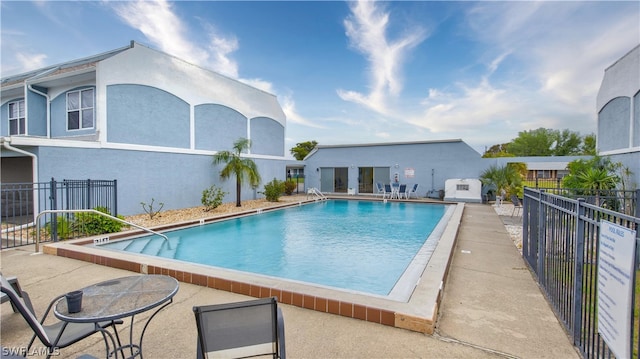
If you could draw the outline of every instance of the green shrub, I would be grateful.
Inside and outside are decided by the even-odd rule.
[[[75,214],[75,220],[72,227],[75,230],[86,235],[94,235],[119,232],[125,224],[102,215],[95,213],[84,212]],[[97,207],[93,209],[106,214],[110,214],[108,209],[105,207]],[[124,216],[118,214],[117,218],[124,219]]]
[[[274,202],[278,202],[279,198],[285,189],[285,185],[283,181],[280,181],[275,178],[272,181],[264,185],[264,192],[261,192],[266,196],[267,201]]]
[[[296,188],[297,186],[298,185],[294,182],[289,180],[284,182],[284,191],[287,195],[291,195]]]
[[[58,215],[56,220],[57,226],[56,225],[57,233],[57,238],[62,239],[68,239],[73,237],[72,224],[66,217],[67,216]],[[52,237],[52,225],[49,221],[44,227],[46,234],[50,237]]]
[[[222,204],[224,196],[225,196],[226,192],[222,191],[222,188],[217,188],[214,184],[209,189],[205,189],[202,193],[201,202],[205,207],[205,211],[209,211],[216,208]]]

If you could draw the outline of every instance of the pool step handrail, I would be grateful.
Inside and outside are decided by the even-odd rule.
[[[177,237],[173,237],[171,238],[175,240],[176,244],[173,249],[171,246],[171,239],[167,240],[169,241],[165,241],[162,243],[167,245],[167,246],[166,250],[162,245],[156,254],[155,256],[156,256],[160,257],[161,255],[160,254],[164,252],[166,254],[169,250],[172,254],[172,256],[167,258],[175,258],[176,252],[176,248],[179,246],[180,242],[180,236]]]
[[[308,189],[307,193],[308,195],[311,194],[321,199],[326,200],[327,198],[323,193],[316,188],[314,187],[312,187]]]
[[[165,235],[125,220],[112,216],[109,214],[93,209],[77,209],[75,210],[45,210],[40,212],[37,216],[35,221],[36,227],[36,232],[35,253],[39,252],[40,231],[39,220],[41,216],[45,214],[58,213],[94,213],[128,225],[140,229],[149,233],[163,237],[166,242],[170,245],[168,237]]]

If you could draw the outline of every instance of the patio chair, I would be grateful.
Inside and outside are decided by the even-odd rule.
[[[109,352],[109,348],[106,336],[99,330],[122,323],[120,320],[104,322],[98,323],[97,327],[95,323],[72,323],[60,321],[50,324],[45,325],[44,322],[53,306],[59,299],[64,297],[64,294],[53,299],[50,303],[40,321],[36,317],[32,304],[27,292],[21,291],[19,296],[5,276],[0,275],[0,291],[5,294],[27,322],[34,332],[34,334],[26,348],[26,352],[29,352],[37,337],[48,350],[46,358],[49,358],[53,355],[59,355],[57,349],[64,348],[96,333],[100,331],[104,339],[107,352]],[[120,346],[120,341],[116,330],[116,336]]]
[[[392,197],[393,192],[392,189],[391,184],[385,184],[384,187],[383,195],[383,199],[389,196],[390,200]]]
[[[222,357],[228,357],[241,358],[257,356],[270,356],[285,359],[284,321],[275,297],[240,302],[192,307],[195,315],[198,334],[197,349],[197,358]]]
[[[407,185],[405,184],[401,184],[399,185],[398,194],[398,198],[408,198]]]
[[[521,203],[519,198],[515,195],[511,195],[511,200],[514,206],[511,217],[513,217],[516,210],[519,210],[519,217],[522,213],[521,212],[523,207],[522,203]]]
[[[18,281],[16,277],[12,276],[13,277],[6,277],[6,278],[8,282],[17,294],[20,295],[22,291]],[[4,303],[8,301],[10,301],[9,296],[2,292],[0,292],[0,303]],[[13,303],[12,301],[11,303],[12,308],[15,313],[19,312],[18,311],[18,310]],[[2,275],[1,271],[0,275]]]
[[[417,191],[418,187],[418,184],[414,184],[411,189],[407,192],[407,199],[409,199],[413,193],[414,196],[415,194],[416,199],[418,199],[418,195]]]
[[[377,195],[382,195],[384,198],[385,191],[384,187],[380,182],[376,182]]]

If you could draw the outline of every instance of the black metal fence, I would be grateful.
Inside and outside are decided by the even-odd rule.
[[[640,225],[638,198],[640,191],[624,191],[601,193],[587,193],[575,191],[556,191],[525,188],[523,207],[523,255],[527,263],[535,273],[540,284],[558,316],[573,339],[574,344],[585,358],[613,358],[614,354],[603,339],[598,330],[598,308],[597,297],[599,250],[599,234],[601,221],[605,220],[636,231],[637,237]],[[635,318],[628,343],[633,357],[638,358],[638,336],[640,325]],[[631,319],[640,314],[640,298],[636,297],[633,290]],[[636,276],[632,276],[632,288],[636,288],[636,278],[640,262],[638,258],[638,245],[640,238],[636,237],[636,248],[635,259]]]
[[[528,179],[524,180],[526,186],[530,187],[541,188],[561,188],[562,182],[562,177],[556,178],[542,178]]]
[[[52,178],[50,182],[28,183],[3,183],[0,187],[0,218],[2,223],[1,240],[1,248],[5,248],[31,244],[35,243],[36,232],[35,221],[39,213],[45,210],[66,210],[102,208],[113,216],[117,216],[117,180],[64,180],[60,182]],[[61,237],[69,238],[74,236],[69,225],[72,221],[73,214],[59,214],[51,213],[43,215],[39,222],[45,229],[40,231],[41,241],[56,240]]]

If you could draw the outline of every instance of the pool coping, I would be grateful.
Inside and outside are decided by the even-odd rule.
[[[433,334],[449,267],[451,262],[464,207],[464,203],[444,203],[455,205],[453,212],[442,233],[441,237],[408,302],[402,302],[355,292],[339,290],[242,272],[161,258],[105,250],[85,245],[101,239],[105,235],[42,245],[44,253],[70,258],[144,274],[160,274],[172,276],[179,281],[259,298],[276,296],[281,303],[318,311],[339,315],[428,334]],[[284,204],[276,207],[252,210],[200,220],[189,221],[150,228],[156,231],[162,231],[192,224],[207,223],[220,220],[299,205],[317,199]],[[111,235],[110,238],[122,238],[145,232],[132,230]],[[344,199],[344,197],[328,197],[332,199]]]

